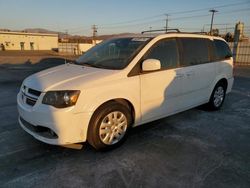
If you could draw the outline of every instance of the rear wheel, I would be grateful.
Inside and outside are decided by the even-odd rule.
[[[114,102],[110,102],[102,106],[96,111],[91,119],[88,131],[88,141],[92,146],[98,150],[103,150],[112,149],[118,146],[124,142],[126,138],[128,130],[132,122],[131,114],[129,109],[123,105]]]
[[[219,110],[223,104],[224,100],[225,100],[226,92],[226,85],[222,82],[218,82],[220,83],[217,83],[211,95],[209,103],[207,105],[210,110]]]

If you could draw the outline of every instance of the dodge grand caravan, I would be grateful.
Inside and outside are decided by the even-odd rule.
[[[17,98],[20,124],[23,129],[37,139],[48,144],[65,145],[84,142],[88,141],[93,147],[99,150],[112,148],[122,143],[125,139],[129,128],[137,126],[158,119],[204,104],[212,110],[218,110],[223,104],[226,94],[230,92],[233,84],[233,61],[231,52],[227,44],[222,38],[204,35],[179,33],[167,33],[152,37],[146,35],[123,37],[108,40],[94,47],[87,52],[74,62],[51,68],[32,75],[24,80]]]

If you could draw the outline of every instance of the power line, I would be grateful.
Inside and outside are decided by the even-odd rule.
[[[173,18],[170,20],[180,20],[185,19],[195,18],[199,17],[197,18],[206,17],[210,16],[210,14],[201,14],[203,15],[199,15],[187,16]]]
[[[197,12],[201,11],[205,11],[209,9],[215,9],[228,7],[232,6],[236,6],[246,4],[250,4],[250,2],[245,2],[246,1],[239,3],[240,2],[230,4],[226,4],[217,6],[204,8],[198,9],[189,10],[185,11],[174,12],[170,12],[170,14],[183,14]]]
[[[215,9],[222,8],[233,6],[237,6],[245,4],[250,4],[250,2],[236,2],[238,3],[227,4],[211,7],[204,8],[198,9],[196,9],[184,11],[170,12],[169,14],[173,15],[178,14],[194,13],[195,12],[204,11],[210,9],[217,8]],[[162,17],[166,15],[167,14],[157,14],[159,15],[155,15],[141,18],[137,19],[124,21],[122,22],[118,22],[107,24],[102,24],[102,26],[112,26],[125,24],[132,23],[145,20],[148,19],[150,19]]]
[[[145,20],[157,18],[162,17],[165,15],[163,14],[159,14],[157,15],[151,16],[137,19],[131,20],[120,22],[113,23],[107,24],[102,24],[102,26],[110,26],[121,25],[125,24],[134,23],[140,21],[144,21]]]
[[[164,19],[154,19],[157,18],[162,17],[165,15],[163,14],[158,14],[160,15],[149,16],[144,18],[136,19],[128,21],[115,23],[111,24],[105,24],[100,26],[99,29],[114,29],[123,28],[141,25],[154,24],[159,24],[159,23],[164,21]],[[211,14],[202,14],[200,15],[192,15],[188,16],[176,17],[171,18],[171,20],[183,20],[192,18],[196,18],[199,19],[199,18],[211,16]],[[196,12],[204,10],[209,10],[206,8],[201,8],[203,9],[188,10],[186,11],[172,12],[171,15],[174,14],[183,14]],[[250,8],[245,8],[243,9],[239,9],[227,11],[220,11],[219,15],[231,13],[235,13],[241,11],[246,11],[250,10]],[[229,4],[225,5],[215,6],[215,8],[222,8],[239,5],[245,4],[249,4],[250,2],[243,2],[241,3],[237,3]],[[86,31],[90,31],[90,29],[82,29],[82,27],[76,27],[78,28],[67,29],[71,32],[69,33],[76,33]],[[168,26],[169,19],[167,15],[167,19],[165,19],[166,23],[166,29]],[[149,19],[151,21],[146,21],[145,23],[145,19]],[[133,24],[123,24],[125,23],[135,23]],[[71,31],[76,30],[73,32]]]
[[[133,23],[146,20],[162,17],[163,17],[167,14],[156,14],[158,15],[149,16],[141,18],[130,20],[125,21],[121,22],[118,22],[106,24],[100,24],[104,27],[105,26],[109,27],[108,26],[122,25],[125,24]],[[183,14],[197,12],[205,10],[211,9],[211,7],[206,7],[208,8],[196,9],[184,11],[174,12],[170,12],[171,15],[178,14]],[[213,8],[218,8],[234,6],[246,4],[249,4],[250,2],[242,2],[240,3],[241,2],[237,3],[229,4],[224,5],[216,6]],[[79,27],[75,28],[69,30],[79,29]]]
[[[143,22],[135,24],[130,24],[117,26],[113,26],[107,27],[109,26],[103,27],[98,27],[101,29],[113,29],[120,28],[129,27],[141,25],[146,25],[148,24],[166,21],[167,23],[166,19],[158,19],[156,20]],[[171,20],[181,20],[193,18],[198,18],[207,17],[211,15],[209,14],[203,14],[201,15],[187,16],[183,17],[171,18]],[[168,21],[169,23],[169,19],[168,17]]]
[[[229,14],[234,13],[246,11],[249,11],[250,10],[250,6],[249,8],[240,9],[227,11],[223,11],[217,14],[226,14],[231,13]]]
[[[110,26],[98,27],[101,29],[112,29],[121,28],[135,26],[141,25],[145,25],[153,23],[162,22],[167,20],[165,19],[159,19],[155,20],[149,21],[137,23],[135,24],[131,24],[116,26]],[[211,15],[209,14],[203,14],[201,15],[187,16],[183,17],[171,18],[171,20],[180,20],[185,19],[196,18],[207,17]],[[168,17],[168,21],[169,23],[169,19]]]
[[[158,19],[156,20],[143,22],[135,24],[122,25],[118,26],[111,26],[107,27],[109,26],[99,27],[101,29],[112,29],[121,28],[135,26],[141,25],[145,25],[158,22],[161,21],[162,22],[165,20],[163,19]]]
[[[131,26],[144,25],[157,22],[165,20],[163,19],[158,19],[156,20],[149,21],[145,22],[141,22],[136,24],[131,24],[115,26],[111,26],[99,27],[101,29],[105,29],[114,28],[114,29],[118,28],[131,27]],[[186,16],[171,18],[171,20],[183,20],[193,18],[197,18],[208,17],[212,15],[210,14],[202,14],[198,15]],[[240,9],[232,10],[224,12],[216,13],[221,15],[222,14],[233,13],[241,11],[246,11],[250,9],[250,8],[246,8],[244,9]],[[168,20],[169,22],[169,19]]]
[[[172,18],[171,20],[179,20],[193,18],[199,17],[197,18],[202,17],[207,17],[212,15],[210,14],[201,14],[199,15],[185,16]],[[250,10],[250,8],[246,8],[242,9],[237,9],[224,12],[223,11],[216,14],[221,14],[234,13],[243,11],[247,11]]]

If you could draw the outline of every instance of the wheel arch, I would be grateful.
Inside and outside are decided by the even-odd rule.
[[[135,110],[134,106],[128,99],[122,98],[113,98],[115,99],[111,99],[105,102],[104,102],[97,107],[95,109],[93,114],[100,108],[108,104],[109,103],[110,103],[114,102],[122,105],[127,107],[131,113],[131,116],[134,124],[135,118]]]
[[[135,110],[133,105],[129,100],[122,98],[113,98],[115,99],[106,100],[108,101],[104,102],[97,107],[95,109],[90,119],[89,123],[87,127],[87,141],[90,142],[91,138],[90,132],[91,128],[90,130],[91,122],[95,119],[93,118],[97,115],[96,112],[101,109],[99,108],[103,108],[107,105],[111,103],[112,105],[112,103],[115,104],[113,103],[119,104],[126,107],[130,112],[131,114],[132,124],[130,125],[133,125],[135,120]]]
[[[210,97],[216,85],[221,82],[225,85],[225,89],[227,90],[228,85],[228,81],[226,77],[227,76],[220,76],[216,78],[211,86],[212,86],[210,89],[210,93],[209,91],[210,95],[209,95]]]
[[[222,79],[218,79],[217,82],[216,81],[212,89],[208,103],[205,104],[205,107],[209,110],[219,110],[221,107],[225,99],[225,97],[228,85],[228,80],[225,78],[220,78]],[[224,92],[223,99],[219,105],[214,104],[214,92],[217,90],[215,89],[219,86],[225,87],[224,88]]]
[[[219,80],[218,81],[216,84],[217,86],[218,83],[222,83],[225,87],[225,90],[227,90],[228,84],[228,82],[226,78],[222,78]]]
[[[87,132],[88,134],[88,130],[91,123],[91,121],[95,113],[101,108],[110,103],[114,103],[114,102],[122,105],[127,107],[131,113],[132,121],[132,126],[135,122],[136,114],[134,104],[133,106],[132,102],[127,99],[123,98],[113,98],[115,99],[110,99],[102,103],[95,107],[95,108],[90,119],[89,123],[87,127]],[[88,138],[88,135],[87,136]]]

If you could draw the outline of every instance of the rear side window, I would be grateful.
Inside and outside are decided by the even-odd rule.
[[[208,45],[208,41],[207,39],[195,38],[181,38],[180,40],[182,48],[181,55],[182,53],[182,57],[181,66],[188,66],[201,64],[210,62],[209,57]]]
[[[164,69],[175,68],[177,67],[179,62],[178,59],[179,59],[178,56],[177,44],[175,39],[165,39],[167,40],[162,40],[156,43],[145,56],[144,59],[158,59],[161,63],[161,68]]]
[[[232,53],[229,47],[226,42],[225,42],[221,40],[214,40],[215,51],[214,55],[215,54],[216,61],[217,60],[222,60],[232,57]]]

